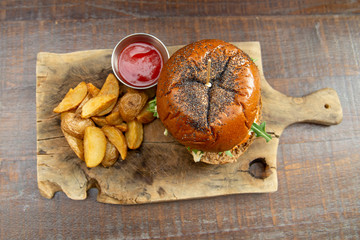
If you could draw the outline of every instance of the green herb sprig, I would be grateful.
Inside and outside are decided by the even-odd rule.
[[[230,150],[226,151],[224,153],[229,156],[232,157],[234,157]],[[219,156],[220,155],[224,152],[218,152]]]
[[[187,147],[188,151],[193,152],[196,154],[199,152],[202,154],[205,153],[203,151],[195,149],[191,149],[190,147]]]
[[[149,101],[149,105],[148,110],[153,113],[153,116],[159,118],[157,110],[157,107],[156,96],[153,100]]]
[[[225,150],[225,154],[231,157],[234,157],[230,150],[226,151]]]
[[[256,137],[262,137],[267,141],[265,142],[269,142],[272,138],[271,135],[267,133],[265,129],[266,124],[267,123],[263,122],[259,125],[254,122],[251,127],[251,130],[255,133]]]

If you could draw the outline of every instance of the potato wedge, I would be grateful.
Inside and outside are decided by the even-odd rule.
[[[134,120],[137,115],[138,115],[145,105],[148,99],[148,96],[143,92],[135,91],[137,92],[129,92],[124,95],[120,100],[120,114],[123,120],[127,122]]]
[[[102,128],[102,129],[106,136],[112,144],[116,147],[119,152],[121,156],[122,160],[126,160],[125,159],[127,155],[127,148],[126,141],[125,137],[121,131],[115,127],[107,125],[103,127]]]
[[[86,127],[91,126],[95,126],[94,122],[90,119],[84,119],[77,116],[76,113],[70,112],[63,112],[65,113],[61,113],[61,127],[64,131],[73,136],[80,139],[83,139]]]
[[[78,157],[82,160],[84,160],[84,155],[83,140],[81,139],[79,139],[69,134],[65,131],[62,129],[64,136],[70,147]]]
[[[107,77],[104,84],[103,85],[99,93],[99,95],[107,95],[111,94],[118,95],[119,93],[119,82],[114,75],[115,74],[110,73]]]
[[[84,156],[86,165],[90,168],[98,166],[102,161],[105,155],[106,149],[107,140],[102,130],[101,129],[96,127],[90,126],[85,129],[84,140]]]
[[[154,87],[143,90],[144,92],[148,97],[150,99],[154,98],[156,96],[156,92],[157,88],[155,85]]]
[[[124,122],[118,125],[115,125],[115,127],[117,127],[120,131],[125,132],[129,129],[128,128],[127,123]]]
[[[154,98],[156,94],[156,90],[157,88],[155,85],[154,87],[142,90],[137,90],[127,86],[121,83],[119,83],[119,96],[123,96],[125,94],[129,92],[143,92],[147,95],[149,99]]]
[[[109,95],[112,94],[116,96],[117,99],[119,95],[119,82],[116,78],[112,73],[110,73],[107,78],[98,95],[99,96]],[[111,112],[114,107],[116,103],[111,104],[108,108],[97,114],[98,116],[102,116],[107,114]]]
[[[128,125],[128,129],[126,133],[125,134],[126,142],[129,149],[135,149],[139,148],[143,140],[143,126],[139,121],[135,120],[134,120],[127,123]]]
[[[91,97],[95,97],[99,94],[100,90],[100,89],[95,86],[91,83],[87,83],[88,91],[91,95]]]
[[[109,95],[97,96],[93,98],[92,98],[83,106],[81,116],[83,118],[88,118],[96,115],[105,110],[109,107],[116,102],[117,96],[112,94]]]
[[[113,113],[120,112],[120,100],[119,98],[115,105],[110,114],[109,115]]]
[[[119,83],[119,96],[123,96],[125,94],[129,91],[133,90],[138,91],[125,85],[121,83]]]
[[[80,82],[74,89],[70,89],[63,99],[59,104],[57,107],[55,107],[53,111],[56,113],[59,113],[67,111],[76,108],[83,100],[86,97],[87,93],[87,87],[85,82]]]
[[[106,116],[106,121],[107,121],[109,125],[118,125],[122,123],[123,121],[120,115],[120,112],[116,112],[118,113],[109,114],[111,115]]]
[[[83,105],[92,98],[97,96],[99,94],[100,90],[101,89],[99,89],[91,83],[87,83],[87,86],[88,92],[85,98],[82,102],[78,107],[75,113],[80,116],[81,116],[82,109]]]
[[[98,116],[103,116],[107,114],[112,110],[116,103],[116,100],[114,103],[107,108],[101,112],[96,115]]]
[[[136,118],[140,123],[145,124],[152,122],[156,117],[155,117],[153,112],[149,111],[149,103],[147,103],[143,108],[139,114]]]
[[[106,150],[104,158],[101,163],[103,167],[109,167],[113,165],[117,161],[119,157],[119,153],[115,146],[111,143],[112,142],[107,141]]]
[[[91,118],[95,123],[97,126],[102,127],[109,124],[107,122],[106,120],[106,117],[104,116],[100,117],[94,116],[95,117],[91,117]]]
[[[86,103],[87,102],[92,98],[91,94],[88,92],[86,96],[77,108],[75,112],[75,113],[77,116],[81,116],[82,108]]]
[[[106,121],[107,121],[109,125],[117,125],[122,123],[123,121],[120,115],[120,101],[119,99],[109,115],[106,116]]]

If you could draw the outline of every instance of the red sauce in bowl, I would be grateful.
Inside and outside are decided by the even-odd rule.
[[[163,59],[160,52],[152,45],[148,43],[142,42],[138,42],[130,44],[124,48],[120,54],[118,62],[118,70],[121,77],[124,82],[131,86],[138,87],[145,87],[150,86],[157,82],[163,65]]]

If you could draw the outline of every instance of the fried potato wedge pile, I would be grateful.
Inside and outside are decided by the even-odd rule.
[[[155,88],[142,91],[132,89],[120,83],[113,74],[109,74],[101,88],[97,87],[91,83],[80,82],[74,89],[71,88],[60,103],[52,110],[56,113],[61,113],[61,129],[70,147],[79,158],[85,161],[87,167],[91,168],[101,165],[104,167],[110,167],[115,164],[119,157],[123,160],[125,160],[129,149],[136,149],[140,147],[143,140],[143,124],[147,124],[151,122],[155,119],[152,112],[148,111],[148,99],[155,97]]]

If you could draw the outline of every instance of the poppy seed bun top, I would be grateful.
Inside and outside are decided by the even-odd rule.
[[[219,152],[230,150],[248,137],[248,133],[259,109],[260,95],[260,77],[258,69],[250,57],[238,48],[231,44],[220,40],[202,40],[183,47],[173,54],[164,67],[159,78],[157,90],[157,109],[160,119],[168,131],[181,143],[191,148],[204,151]],[[208,59],[211,59],[210,82],[212,87],[206,86]]]

